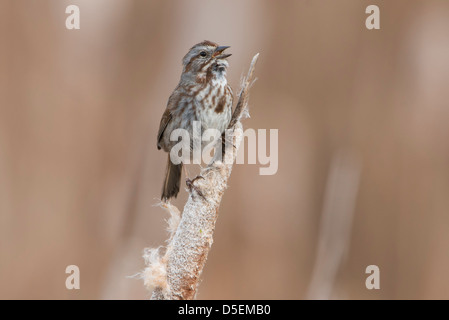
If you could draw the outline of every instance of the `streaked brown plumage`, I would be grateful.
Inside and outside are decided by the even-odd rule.
[[[175,164],[170,160],[170,150],[179,141],[171,141],[170,136],[173,130],[180,128],[188,131],[192,138],[192,121],[200,121],[202,133],[207,129],[217,129],[222,134],[230,122],[233,99],[232,88],[227,84],[226,75],[228,64],[226,59],[231,54],[222,54],[227,47],[220,46],[210,41],[203,41],[190,49],[183,59],[183,69],[180,81],[168,101],[166,109],[162,117],[157,138],[157,147],[169,153],[161,200],[168,201],[171,197],[176,197],[179,191],[183,163]]]

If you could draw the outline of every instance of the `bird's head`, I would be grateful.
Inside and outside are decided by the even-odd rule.
[[[225,75],[228,64],[226,58],[232,55],[223,53],[230,46],[220,46],[217,44],[210,41],[204,41],[197,44],[190,49],[183,59],[183,74],[194,76],[201,74],[206,74],[209,70],[213,73],[219,75]]]

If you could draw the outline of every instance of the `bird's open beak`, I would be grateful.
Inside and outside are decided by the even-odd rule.
[[[214,52],[213,57],[217,59],[224,59],[232,55],[230,54],[222,54],[224,50],[225,50],[231,46],[220,46],[216,48]]]

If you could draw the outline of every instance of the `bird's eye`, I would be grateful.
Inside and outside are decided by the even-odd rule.
[[[207,53],[205,51],[201,51],[200,54],[200,56],[205,57],[207,56]]]

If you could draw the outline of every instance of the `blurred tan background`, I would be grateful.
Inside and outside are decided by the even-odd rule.
[[[260,52],[256,84],[251,91],[251,118],[243,122],[246,128],[279,130],[279,170],[274,176],[259,176],[259,165],[236,165],[222,203],[214,240],[197,298],[202,299],[294,299],[317,298],[358,299],[449,299],[449,87],[449,3],[444,0],[241,1],[45,0],[0,0],[0,240],[0,299],[146,299],[150,297],[141,280],[126,278],[143,270],[142,248],[164,245],[167,214],[155,205],[159,198],[167,155],[156,150],[156,134],[166,101],[179,80],[182,57],[192,45],[205,39],[232,46],[228,78],[235,91],[254,54]],[[372,3],[380,6],[381,29],[370,31],[365,28],[365,8]],[[74,3],[81,9],[81,30],[65,29],[65,8]],[[373,264],[380,267],[380,290],[365,289],[365,267]],[[81,271],[81,290],[67,290],[65,268],[74,263]],[[175,203],[181,207],[187,197],[184,189]]]

